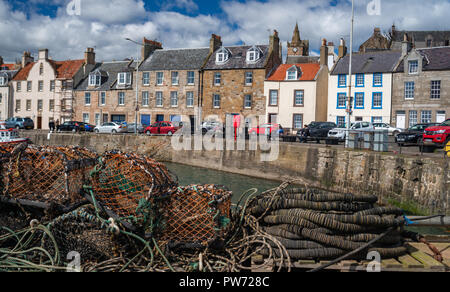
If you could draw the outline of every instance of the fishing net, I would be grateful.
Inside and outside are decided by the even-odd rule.
[[[229,191],[214,185],[205,185],[203,186],[190,186],[182,188],[178,188],[171,196],[170,202],[167,209],[167,220],[164,226],[164,234],[163,239],[175,243],[200,244],[202,246],[206,246],[214,240],[224,237],[229,223],[232,193]]]
[[[104,154],[99,163],[91,173],[91,183],[92,187],[90,194],[95,203],[100,207],[110,216],[119,221],[126,227],[132,230],[150,227],[152,229],[157,226],[163,217],[164,199],[173,187],[177,185],[176,180],[164,165],[144,156],[140,156],[133,154],[127,154],[112,151]],[[153,229],[148,232],[154,232]]]

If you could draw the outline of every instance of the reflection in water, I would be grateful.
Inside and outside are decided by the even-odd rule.
[[[252,188],[257,188],[259,194],[265,191],[279,186],[281,183],[279,182],[263,179],[254,178],[246,176],[202,168],[189,166],[173,163],[165,163],[169,170],[178,176],[180,185],[201,184],[212,184],[225,186],[233,192],[233,202],[236,203],[244,192]]]

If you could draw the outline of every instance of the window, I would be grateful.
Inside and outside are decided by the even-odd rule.
[[[190,85],[194,85],[195,83],[195,72],[193,71],[188,71],[187,74],[187,84]]]
[[[338,75],[338,87],[341,88],[345,88],[346,86],[346,75]]]
[[[37,106],[37,110],[40,111],[44,110],[43,109],[43,100],[38,100]]]
[[[374,73],[373,78],[373,87],[382,87],[383,75],[380,73]]]
[[[55,89],[55,80],[51,80],[50,83],[50,90],[52,93]]]
[[[216,86],[220,86],[221,84],[221,74],[220,72],[216,72],[214,75],[214,85]]]
[[[156,91],[156,107],[162,107],[163,105],[163,92],[158,91],[157,93]]]
[[[409,68],[408,70],[409,74],[417,74],[418,72],[418,60],[413,60],[408,62],[408,68]]]
[[[90,119],[89,118],[89,113],[83,113],[83,122],[85,123],[89,123]]]
[[[21,81],[17,82],[16,89],[17,92],[20,92],[21,90],[21,82],[19,82]]]
[[[6,78],[4,77],[0,77],[0,86],[4,86],[6,83]]]
[[[99,105],[102,106],[106,105],[106,92],[100,92],[99,95],[100,93]]]
[[[356,87],[364,87],[365,81],[365,75],[363,74],[356,74]]]
[[[252,85],[253,83],[253,72],[246,72],[245,75],[245,85]]]
[[[337,125],[343,127],[341,126],[346,126],[346,117],[344,116],[337,116],[337,121],[336,123]]]
[[[87,106],[91,105],[91,93],[87,92],[85,94],[85,105]]]
[[[338,93],[337,98],[337,109],[346,109],[346,102],[347,102],[346,100],[347,98],[345,93]]]
[[[405,99],[414,99],[415,95],[415,83],[413,82],[405,82]]]
[[[92,87],[96,86],[100,86],[101,84],[101,75],[96,72],[95,73],[91,73],[89,76],[89,86],[93,86]]]
[[[31,111],[31,100],[26,100],[26,111]]]
[[[293,117],[293,129],[302,129],[303,127],[303,115],[301,114],[294,114]]]
[[[432,41],[433,40],[429,39],[426,41],[427,47],[432,47]]]
[[[27,84],[27,90],[28,92],[32,91],[32,81],[28,81]]]
[[[171,107],[177,107],[178,105],[178,92],[174,91],[170,93]]]
[[[52,98],[50,101],[49,99],[49,111],[53,112],[55,107],[55,102]]]
[[[424,123],[431,123],[432,121],[432,111],[428,111],[428,110],[426,111],[422,111],[421,114],[421,122]]]
[[[221,100],[220,95],[216,94],[214,94],[213,97],[213,107],[216,108],[220,108],[221,104]]]
[[[441,95],[441,82],[440,80],[438,81],[431,81],[431,99],[440,99]]]
[[[289,70],[287,71],[287,75],[286,79],[289,80],[296,80],[297,78],[297,71],[295,70]]]
[[[41,62],[40,67],[39,74],[42,75],[44,74],[44,68],[42,63]]]
[[[179,83],[179,76],[178,72],[172,72],[171,75],[171,81],[172,85],[178,85]]]
[[[43,81],[38,81],[38,91],[41,92],[43,91]]]
[[[95,115],[95,124],[96,126],[100,125],[100,115],[101,114],[97,113]]]
[[[378,92],[374,92],[376,93],[373,93],[373,97],[372,106],[373,109],[382,109],[382,93]]]
[[[186,103],[187,107],[193,107],[194,105],[194,92],[190,91],[188,92],[186,92]]]
[[[372,123],[375,124],[379,123],[383,123],[383,118],[381,117],[372,117]]]
[[[66,102],[63,98],[63,100],[61,100],[61,110],[64,111],[65,111],[66,107]]]
[[[229,58],[229,53],[227,49],[223,47],[221,47],[217,53],[216,56],[216,62],[218,63],[222,63],[226,62]]]
[[[414,126],[418,124],[418,115],[417,111],[413,110],[414,111],[409,111],[409,127],[410,127]]]
[[[260,59],[260,57],[261,51],[255,46],[252,47],[252,48],[247,51],[247,62],[255,62]]]
[[[119,92],[118,95],[118,105],[125,105],[125,93],[123,92]]]
[[[21,111],[21,100],[16,100],[15,109],[16,112]]]
[[[149,106],[149,93],[148,91],[144,91],[143,93],[142,91],[142,106],[146,106],[145,107]]]
[[[162,72],[157,72],[157,83],[155,84],[159,85],[163,85],[164,79],[164,73]]]
[[[121,85],[130,85],[131,83],[131,73],[127,72],[123,72],[118,74],[118,84]]]
[[[364,93],[362,92],[359,92],[355,93],[355,109],[364,109]]]
[[[270,90],[269,95],[269,106],[277,106],[278,104],[278,90]]]
[[[252,95],[250,94],[246,95],[245,94],[244,101],[244,108],[249,109],[253,108],[252,107]]]
[[[144,72],[143,75],[143,85],[146,86],[150,85],[150,73],[148,72]]]
[[[294,93],[294,106],[304,106],[304,90],[295,90]]]

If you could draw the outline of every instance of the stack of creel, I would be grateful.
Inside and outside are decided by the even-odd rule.
[[[291,259],[298,260],[319,260],[334,259],[361,248],[387,231],[389,231],[386,235],[366,249],[356,253],[351,259],[362,260],[367,257],[368,252],[375,251],[379,253],[383,259],[396,257],[407,253],[404,245],[403,228],[405,221],[402,210],[390,207],[376,207],[377,197],[370,195],[354,195],[301,187],[293,189],[288,188],[269,191],[254,199],[249,206],[249,214],[256,217],[262,229],[285,247]],[[269,249],[265,248],[261,254],[269,256]],[[273,252],[279,252],[275,248]]]
[[[164,225],[164,234],[163,239],[173,244],[180,246],[196,248],[204,247],[221,240],[225,237],[230,216],[231,202],[232,193],[224,188],[214,185],[194,185],[186,187],[180,187],[171,195],[170,202],[167,209],[167,220]]]
[[[61,214],[69,211],[76,207],[84,201],[83,194],[83,184],[86,180],[89,170],[97,163],[97,154],[86,149],[75,147],[42,147],[25,144],[20,144],[12,148],[1,148],[0,153],[1,189],[0,194],[0,198],[3,203],[10,204],[17,204],[23,206],[28,206],[41,209],[51,209],[56,212]]]
[[[99,161],[99,163],[91,173],[91,184],[92,188],[90,195],[93,203],[103,210],[111,217],[124,225],[126,228],[131,230],[146,229],[145,232],[156,233],[155,227],[161,227],[161,222],[164,218],[164,213],[168,196],[177,185],[177,180],[164,165],[153,160],[147,157],[133,154],[127,154],[117,151],[112,151],[104,154]]]

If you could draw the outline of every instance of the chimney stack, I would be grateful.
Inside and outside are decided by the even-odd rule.
[[[48,60],[48,49],[40,49],[39,52],[39,60]]]
[[[322,45],[320,49],[320,65],[323,66],[323,65],[328,66],[328,50],[327,41],[324,37],[324,39],[322,39]]]
[[[347,51],[347,47],[345,45],[345,40],[342,38],[341,37],[340,44],[338,50],[338,57],[339,59],[344,57],[345,55],[346,57]]]
[[[23,53],[22,60],[22,65],[21,63],[22,68],[23,68],[30,63],[34,61],[34,59],[35,58],[31,57],[31,53],[26,51]]]
[[[145,60],[157,50],[162,49],[163,49],[162,43],[153,40],[149,40],[144,37],[143,40],[143,44],[141,52],[141,61],[143,61]]]
[[[217,35],[213,34],[210,40],[210,54],[211,54],[220,48],[222,45],[221,37]]]
[[[87,48],[85,52],[85,64],[90,65],[94,65],[96,64],[95,57],[96,55],[93,48]]]
[[[406,56],[409,52],[411,48],[411,43],[409,42],[407,34],[405,32],[404,37],[402,43],[402,57]]]
[[[274,30],[274,31],[273,35],[270,36],[269,41],[269,51],[271,51],[273,52],[275,56],[279,56],[281,62],[281,57],[282,57],[280,52],[281,50],[280,45],[280,41],[277,30]]]

